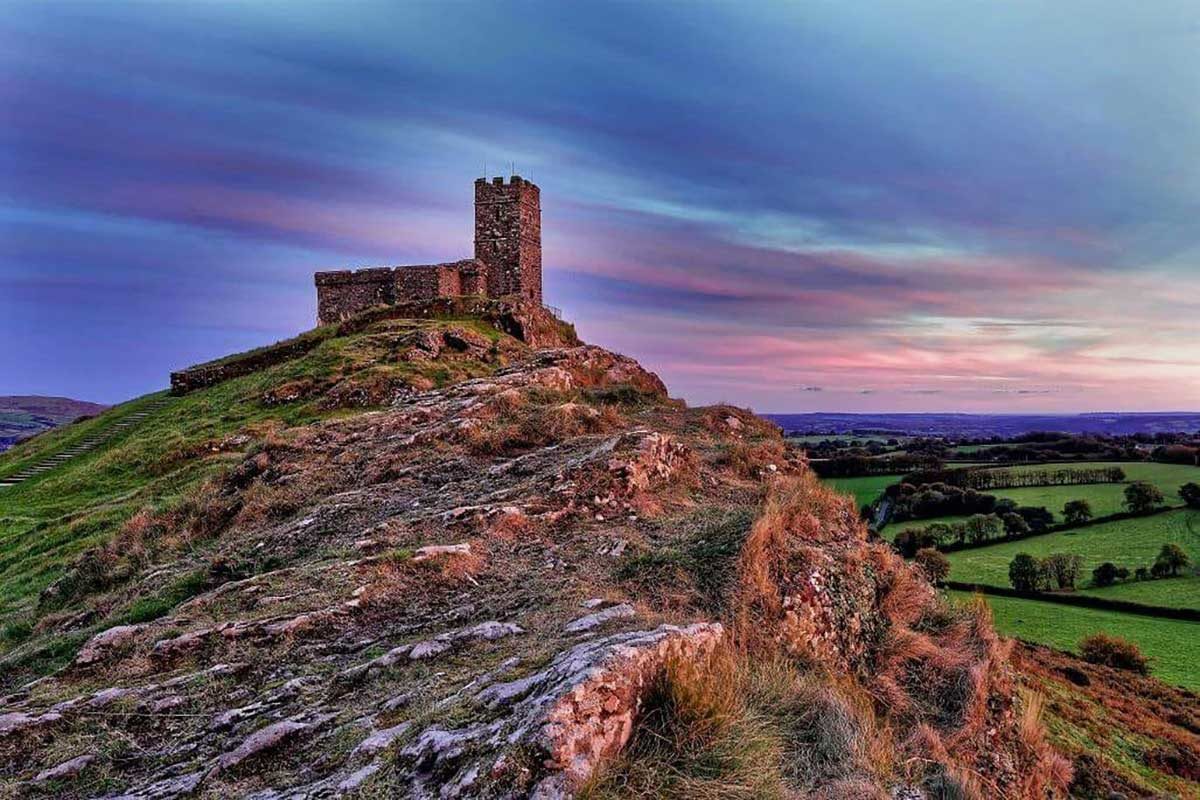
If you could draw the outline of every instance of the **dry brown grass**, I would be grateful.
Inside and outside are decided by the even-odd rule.
[[[763,645],[775,639],[784,610],[784,588],[803,562],[806,548],[825,542],[865,540],[866,532],[849,498],[835,492],[823,484],[811,473],[806,472],[797,476],[777,479],[772,485],[760,516],[755,522],[747,539],[740,559],[738,596],[735,604],[737,628]]]
[[[465,584],[473,584],[489,563],[481,541],[472,541],[469,553],[445,553],[418,560],[410,550],[396,550],[372,560],[364,567],[366,580],[365,589],[360,598],[360,607],[366,610],[392,608],[419,593],[433,593],[459,589]]]
[[[874,800],[887,796],[882,787],[892,781],[894,758],[890,735],[878,722],[871,697],[852,680],[809,671],[788,658],[748,649],[729,637],[703,660],[669,660],[626,753],[593,779],[582,795],[588,798],[743,798],[858,797]]]
[[[594,406],[563,395],[536,390],[507,389],[489,398],[459,430],[459,438],[471,452],[480,455],[499,455],[559,443],[574,437],[611,431],[623,426],[624,421],[618,408],[611,405]]]
[[[729,447],[720,463],[726,464],[739,476],[745,478],[758,478],[770,474],[769,465],[779,468],[787,462],[787,447],[777,439],[767,439],[758,442],[736,441]]]

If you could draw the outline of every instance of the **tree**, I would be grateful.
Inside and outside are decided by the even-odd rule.
[[[1053,515],[1049,510],[1044,507],[1021,506],[1014,511],[1023,518],[1033,531],[1041,532],[1047,529],[1054,521]]]
[[[1151,511],[1165,500],[1161,491],[1154,485],[1144,481],[1135,481],[1127,486],[1124,491],[1125,499],[1124,504],[1132,514],[1144,514]]]
[[[1038,560],[1026,553],[1019,553],[1011,561],[1009,567],[1009,574],[1010,584],[1019,591],[1037,591],[1041,581],[1042,571]]]
[[[1193,482],[1189,482],[1180,487],[1178,494],[1183,499],[1187,506],[1194,508],[1200,508],[1200,484]]]
[[[1134,574],[1137,581],[1144,581],[1150,579],[1151,573],[1147,567],[1136,567]]]
[[[1191,563],[1189,557],[1186,553],[1179,545],[1172,543],[1168,543],[1163,545],[1161,550],[1156,560],[1156,567],[1158,563],[1164,564],[1170,575],[1174,576],[1178,575],[1180,569],[1187,567]]]
[[[1043,571],[1056,585],[1060,589],[1074,589],[1083,561],[1081,556],[1061,553],[1048,556],[1042,562]]]
[[[936,584],[944,580],[950,572],[950,563],[944,554],[933,548],[923,548],[916,553],[915,561],[926,576],[928,580]]]
[[[1008,512],[1000,516],[1006,533],[1009,537],[1015,537],[1024,535],[1030,533],[1030,527],[1023,517],[1018,514],[1012,512]]]
[[[1080,524],[1090,520],[1093,516],[1093,512],[1091,507],[1087,500],[1083,499],[1078,499],[1067,502],[1064,506],[1062,511],[1065,521],[1071,524]]]
[[[977,514],[970,517],[966,522],[966,535],[972,543],[978,544],[999,536],[1002,526],[1000,519],[995,514]]]
[[[1166,578],[1170,573],[1170,567],[1168,563],[1156,560],[1152,565],[1150,569],[1150,575],[1154,578]]]
[[[1118,569],[1112,562],[1105,562],[1093,570],[1092,574],[1093,584],[1098,587],[1106,587],[1111,585],[1116,582]]]

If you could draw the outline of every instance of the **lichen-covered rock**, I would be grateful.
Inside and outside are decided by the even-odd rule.
[[[629,740],[642,705],[655,681],[661,677],[668,659],[703,659],[725,634],[720,624],[701,623],[683,627],[664,625],[652,630],[627,632],[587,641],[558,654],[547,667],[517,680],[493,684],[476,693],[475,700],[494,711],[494,721],[456,729],[430,727],[400,753],[413,770],[412,790],[415,796],[503,796],[516,791],[536,797],[563,796],[579,787],[602,762],[616,754]]]

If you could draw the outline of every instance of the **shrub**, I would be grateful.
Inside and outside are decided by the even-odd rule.
[[[1098,587],[1104,587],[1109,586],[1116,582],[1117,578],[1117,566],[1111,562],[1105,562],[1093,570],[1092,577],[1094,585]]]
[[[1150,579],[1151,575],[1150,570],[1146,567],[1137,567],[1135,571],[1135,580],[1142,581]]]
[[[1190,508],[1200,508],[1200,484],[1193,482],[1189,482],[1180,487],[1178,493],[1181,498]]]
[[[1001,520],[1003,524],[1006,534],[1010,536],[1021,536],[1029,533],[1031,529],[1029,525],[1022,516],[1011,511],[1001,515]]]
[[[1149,673],[1149,661],[1140,651],[1137,645],[1122,638],[1102,633],[1097,633],[1084,638],[1079,645],[1080,655],[1088,662],[1143,674]]]
[[[1125,499],[1124,503],[1130,512],[1136,514],[1142,514],[1150,512],[1164,501],[1164,495],[1156,486],[1144,481],[1135,481],[1127,486],[1124,491]]]
[[[915,558],[917,564],[930,582],[939,583],[947,577],[950,571],[950,562],[942,553],[935,549],[926,547],[918,551]]]
[[[936,526],[930,526],[929,528],[904,530],[897,534],[893,541],[895,548],[906,558],[913,558],[920,549],[936,548],[942,540],[936,533],[930,530]]]
[[[1065,521],[1071,524],[1080,524],[1089,520],[1093,517],[1093,512],[1091,507],[1087,500],[1082,499],[1078,499],[1067,502],[1064,506],[1062,512]]]
[[[1041,584],[1042,569],[1037,559],[1027,553],[1020,553],[1011,560],[1009,567],[1009,579],[1012,587],[1020,591],[1036,591]]]
[[[1029,526],[1031,530],[1040,532],[1046,530],[1054,521],[1053,515],[1049,510],[1044,507],[1021,506],[1015,509],[1015,513],[1022,517]]]

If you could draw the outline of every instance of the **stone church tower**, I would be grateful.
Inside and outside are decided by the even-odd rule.
[[[512,176],[507,184],[498,176],[490,182],[483,178],[475,180],[475,259],[487,265],[488,295],[494,297],[517,295],[540,303],[542,299],[541,224],[540,193],[538,186],[518,176]]]
[[[314,277],[317,293],[318,323],[324,325],[344,320],[375,306],[429,300],[444,297],[469,297],[510,298],[542,303],[541,211],[539,186],[516,175],[507,178],[477,178],[474,184],[475,204],[474,258],[447,263],[318,272]]]

